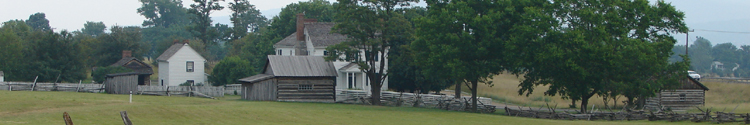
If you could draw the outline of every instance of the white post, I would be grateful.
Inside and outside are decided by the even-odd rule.
[[[77,87],[76,92],[79,92],[81,84],[81,82],[83,81],[79,80],[79,83]]]
[[[129,103],[132,103],[132,91],[130,91],[130,96]]]

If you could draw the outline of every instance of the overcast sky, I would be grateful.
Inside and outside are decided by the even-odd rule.
[[[71,31],[81,29],[86,21],[102,21],[108,26],[118,25],[123,26],[139,26],[145,18],[139,15],[136,10],[142,4],[137,0],[0,0],[0,21],[5,21],[17,19],[26,20],[30,15],[38,12],[42,12],[46,14],[46,18],[50,20],[50,25],[57,31],[64,29]],[[696,30],[690,33],[690,41],[695,41],[695,36],[699,36],[709,39],[713,44],[731,42],[736,45],[750,45],[750,6],[750,0],[718,0],[714,1],[704,0],[665,0],[671,2],[677,9],[686,13],[685,20],[689,27]],[[286,5],[296,2],[305,0],[249,0],[257,9],[267,12],[275,12]],[[226,17],[231,13],[226,9],[212,14],[213,17]],[[685,41],[685,34],[675,34],[675,36],[683,45]],[[193,0],[184,0],[184,7],[189,7]],[[214,22],[226,22],[218,20]],[[274,14],[264,14],[265,15],[276,15]],[[225,1],[222,5],[226,5]]]

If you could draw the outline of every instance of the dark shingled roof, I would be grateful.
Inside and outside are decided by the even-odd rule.
[[[134,57],[126,57],[109,66],[122,66],[130,69],[141,74],[153,74],[153,72],[152,67],[145,63],[141,61]]]
[[[301,42],[296,39],[296,32],[293,33],[280,41],[273,45],[276,46],[288,46],[292,47],[300,43]]]
[[[701,89],[705,90],[709,90],[709,88],[708,88],[704,85],[698,81],[693,78],[689,76],[687,76],[688,79],[699,86]]]
[[[158,57],[157,56],[157,61],[166,61],[170,58],[184,46],[184,43],[177,43],[179,44],[174,44],[166,50]]]
[[[305,30],[309,34],[307,34],[310,39],[312,42],[313,46],[318,47],[324,47],[337,44],[345,41],[347,38],[346,36],[341,34],[335,33],[331,33],[331,29],[334,27],[335,23],[331,22],[313,22],[311,23],[305,23]]]

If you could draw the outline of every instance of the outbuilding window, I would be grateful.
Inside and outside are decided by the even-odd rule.
[[[682,93],[684,94],[679,94],[679,97],[680,101],[684,101],[682,102],[686,101],[686,94]]]
[[[313,90],[314,85],[299,85],[298,88],[298,90]]]
[[[194,72],[194,62],[192,61],[187,61],[186,66],[186,71],[189,72]]]

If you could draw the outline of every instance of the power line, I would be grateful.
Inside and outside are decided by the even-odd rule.
[[[729,31],[714,30],[700,29],[693,29],[699,31],[714,32],[725,33],[729,33],[744,34],[750,34],[750,32],[745,32]]]

